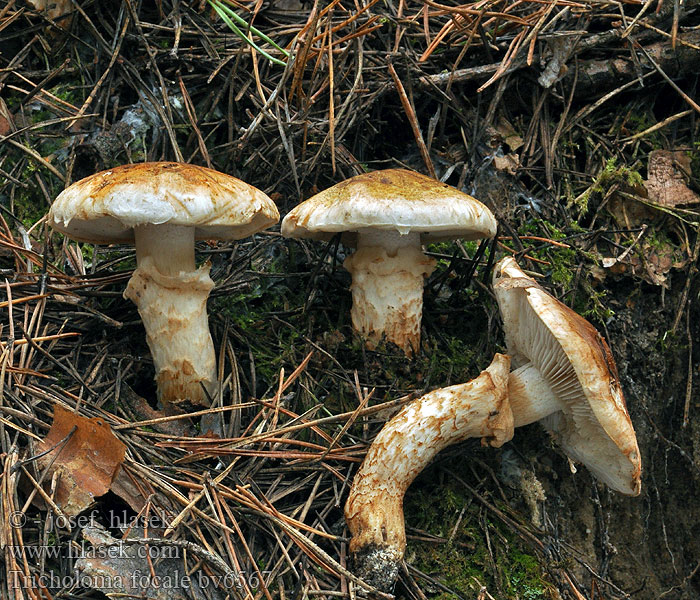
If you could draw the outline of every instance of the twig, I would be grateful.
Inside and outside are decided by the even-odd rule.
[[[402,84],[391,62],[389,62],[387,66],[396,87],[398,94],[412,130],[421,155],[425,165],[431,177],[437,178],[433,163],[430,157],[417,121],[415,112]]]

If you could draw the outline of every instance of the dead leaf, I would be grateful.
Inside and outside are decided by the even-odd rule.
[[[636,201],[630,197],[645,199],[647,192],[643,185],[633,186],[621,185],[622,191],[628,195],[614,193],[611,195],[606,208],[613,217],[620,227],[625,228],[632,229],[649,225],[659,220],[663,216],[662,212],[642,201]]]
[[[123,500],[137,513],[141,511],[147,503],[148,497],[155,492],[151,486],[135,475],[127,465],[122,465],[115,477],[110,488],[112,492],[118,496]]]
[[[72,16],[63,16],[68,14],[73,10],[73,6],[71,0],[27,0],[30,5],[38,12],[43,12],[47,18],[56,22],[60,27],[67,28],[70,24],[72,20]]]
[[[645,184],[649,199],[653,202],[665,206],[687,206],[700,203],[700,196],[690,189],[687,185],[691,171],[691,159],[684,151],[655,150],[649,154],[648,163],[648,178]]]
[[[120,390],[120,398],[124,405],[129,408],[136,418],[140,421],[156,420],[167,416],[164,412],[153,408],[148,404],[147,400],[139,395],[126,383],[122,382]],[[151,427],[160,432],[175,437],[193,435],[190,421],[183,419],[177,420],[165,421],[161,423],[153,423]]]
[[[619,258],[602,258],[602,266],[611,273],[616,275],[627,274],[635,275],[653,285],[668,287],[667,276],[671,269],[683,269],[690,260],[686,252],[668,243],[657,244],[653,245],[644,241],[637,252],[624,253]]]
[[[567,37],[560,38],[552,38],[548,43],[548,48],[551,54],[543,71],[538,78],[538,83],[543,87],[547,89],[551,88],[555,83],[565,76],[568,71],[566,63],[569,59],[578,41],[578,37]]]
[[[53,424],[47,435],[38,445],[38,452],[51,451],[37,460],[39,467],[49,469],[47,481],[54,472],[59,472],[60,477],[54,500],[67,516],[76,516],[109,490],[124,458],[126,446],[114,436],[109,426],[103,419],[83,417],[57,404],[54,408]]]
[[[6,136],[15,130],[14,122],[11,114],[4,100],[0,97],[0,136]]]
[[[497,130],[512,152],[514,152],[523,145],[524,142],[522,137],[517,133],[513,125],[508,120],[501,116],[495,130]]]
[[[504,156],[494,156],[493,163],[494,168],[500,171],[504,171],[510,175],[515,175],[519,166],[517,154],[511,153]]]

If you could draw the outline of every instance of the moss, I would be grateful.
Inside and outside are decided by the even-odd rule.
[[[426,248],[428,254],[436,255],[437,260],[436,269],[444,269],[449,267],[451,261],[449,257],[452,257],[457,249],[456,245],[451,242],[430,243]]]
[[[413,566],[437,580],[453,593],[443,591],[434,597],[444,600],[461,597],[476,597],[483,584],[493,596],[504,599],[533,600],[545,600],[553,597],[552,586],[547,580],[537,557],[529,552],[515,533],[498,520],[484,519],[479,505],[470,500],[457,483],[450,481],[436,488],[434,475],[426,471],[414,484],[406,496],[405,511],[408,530],[415,528],[447,541],[432,542],[409,540],[406,557]],[[490,531],[488,544],[483,529],[484,525]]]
[[[43,175],[46,172],[34,162],[28,161],[21,173],[19,179],[25,183],[27,183],[27,187],[23,188],[17,187],[17,192],[13,199],[13,213],[22,223],[25,228],[29,228],[37,222],[47,212],[48,208],[45,197],[35,179],[34,174],[41,170]],[[44,181],[51,179],[44,176]]]
[[[424,355],[429,363],[421,372],[429,372],[434,381],[448,381],[452,383],[468,381],[475,375],[475,371],[478,367],[478,353],[473,346],[460,337],[451,337],[446,339],[443,346],[435,345],[432,350]]]
[[[582,194],[571,202],[577,209],[580,214],[585,214],[588,210],[588,205],[591,199],[594,195],[598,195],[602,196],[614,185],[630,188],[634,188],[643,184],[644,179],[639,172],[625,165],[617,165],[617,157],[612,157],[606,161],[604,168],[598,175],[591,186]]]
[[[22,182],[23,186],[15,186],[12,198],[12,208],[14,216],[20,221],[25,228],[31,228],[48,210],[48,205],[46,197],[42,188],[37,181],[37,175],[40,176],[49,198],[54,198],[64,186],[56,176],[43,166],[32,159],[24,152],[17,148],[12,148],[8,146],[3,165],[3,169],[13,173],[18,180]],[[31,148],[47,158],[48,162],[52,162],[51,155],[59,151],[65,142],[65,138],[45,135],[36,138],[40,141]],[[32,123],[37,123],[56,116],[44,110],[37,111],[28,111]]]
[[[69,103],[80,106],[84,100],[83,95],[79,92],[80,88],[71,83],[61,83],[54,86],[49,89],[50,93],[62,100]]]
[[[297,352],[297,346],[305,344],[303,332],[305,319],[301,309],[306,303],[306,287],[304,283],[292,287],[286,279],[273,275],[288,272],[287,256],[271,254],[251,265],[261,274],[252,280],[249,286],[238,293],[215,297],[210,300],[209,313],[228,320],[235,333],[233,337],[244,344],[245,351],[238,353],[244,361],[249,348],[255,357],[255,368],[258,380],[272,385],[278,380],[280,368],[296,367],[301,359]],[[262,388],[255,393],[264,393]]]
[[[350,314],[351,302],[350,275],[341,268],[318,270],[318,265],[310,264],[308,274],[294,262],[298,257],[289,249],[271,248],[254,259],[252,266],[257,275],[246,274],[247,286],[225,296],[212,295],[208,309],[214,329],[228,319],[230,340],[244,376],[251,372],[250,355],[254,356],[256,387],[258,397],[276,384],[281,366],[288,372],[300,364],[309,351],[315,351],[307,372],[325,391],[317,399],[303,391],[307,402],[315,404],[322,400],[330,412],[343,412],[357,408],[357,396],[353,385],[327,375],[337,368],[336,359],[350,375],[356,370],[362,382],[370,382],[375,389],[371,402],[376,403],[394,399],[412,391],[459,383],[472,379],[489,362],[484,357],[483,346],[489,321],[482,305],[472,298],[474,291],[445,289],[445,293],[437,294],[427,291],[422,348],[416,357],[409,358],[391,343],[381,343],[373,350],[365,350],[362,338],[352,330]],[[459,304],[449,304],[458,295]]]
[[[429,243],[426,247],[427,252],[431,253],[442,254],[452,256],[458,248],[457,244],[453,241],[443,241],[441,242],[437,242]],[[475,241],[462,241],[461,244],[471,257],[478,249],[479,243]]]
[[[650,105],[634,107],[627,114],[617,130],[620,137],[627,137],[638,133],[645,132],[659,122]],[[664,148],[667,143],[662,131],[658,131],[649,132],[644,135],[644,143],[649,146],[651,150]]]
[[[695,141],[694,144],[694,150],[687,151],[687,155],[689,156],[691,163],[691,172],[692,176],[695,180],[700,179],[700,142]]]
[[[261,381],[270,383],[277,380],[282,367],[296,366],[296,351],[295,346],[303,337],[301,332],[293,326],[289,327],[281,323],[277,326],[271,325],[271,315],[288,309],[290,305],[280,296],[255,289],[248,293],[239,294],[226,298],[218,298],[213,301],[212,311],[228,317],[232,325],[246,341],[255,356],[255,368]]]
[[[548,283],[553,285],[556,296],[566,302],[569,297],[574,299],[569,303],[574,310],[585,317],[603,321],[612,316],[612,312],[606,305],[606,292],[595,288],[592,281],[590,269],[599,262],[595,254],[580,249],[568,243],[569,237],[585,231],[576,221],[569,222],[564,229],[544,219],[532,219],[518,229],[518,234],[522,236],[535,236],[549,239],[567,244],[568,247],[555,245],[548,242],[531,242],[525,239],[523,243],[526,247],[526,254],[537,262]],[[505,245],[516,250],[513,241],[506,240]]]

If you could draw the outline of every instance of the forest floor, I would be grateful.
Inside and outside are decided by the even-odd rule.
[[[238,1],[216,6],[202,0],[67,1],[8,0],[0,8],[0,289],[0,423],[2,595],[7,598],[101,598],[106,593],[135,594],[139,585],[111,585],[107,576],[150,580],[147,598],[353,598],[366,593],[352,575],[342,509],[352,478],[375,434],[403,403],[433,389],[471,380],[505,347],[497,304],[489,287],[490,269],[496,259],[511,254],[544,288],[593,323],[612,347],[642,456],[642,491],[639,497],[621,497],[594,480],[584,467],[575,468],[538,424],[522,428],[499,450],[468,441],[443,451],[407,491],[405,509],[409,547],[394,594],[412,599],[692,599],[700,597],[700,195],[698,75],[700,64],[700,1],[479,0],[462,4],[429,0]],[[340,243],[284,239],[278,225],[239,242],[197,242],[197,262],[211,261],[215,285],[207,307],[219,363],[221,438],[202,438],[181,419],[163,419],[155,400],[153,364],[136,307],[121,295],[135,265],[133,246],[76,243],[47,228],[46,213],[59,192],[75,180],[124,163],[165,160],[193,163],[231,174],[268,193],[283,215],[311,195],[356,174],[393,167],[411,168],[455,186],[484,202],[499,219],[499,235],[490,243],[444,242],[426,247],[438,266],[426,282],[421,349],[409,359],[389,343],[368,351],[350,324],[350,274],[341,267],[347,249]],[[77,474],[94,467],[83,450],[58,467],[35,456],[84,429],[105,434],[91,442],[114,461],[109,476],[90,476],[110,490],[69,509],[60,498]],[[123,557],[100,556],[99,542],[129,540]],[[198,582],[153,584],[153,577],[176,573]],[[243,19],[237,34],[230,19],[224,5]],[[150,559],[136,555],[135,547],[150,548]]]

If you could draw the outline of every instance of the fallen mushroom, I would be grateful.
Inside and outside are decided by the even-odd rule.
[[[345,518],[352,537],[350,547],[355,573],[366,582],[383,591],[389,591],[396,580],[406,544],[403,508],[404,494],[414,479],[441,449],[469,438],[481,437],[484,443],[497,447],[511,439],[513,431],[513,422],[506,396],[510,359],[506,356],[497,354],[490,366],[470,382],[432,391],[406,406],[384,426],[371,445],[363,462],[354,479],[345,508]]]
[[[640,491],[641,460],[635,434],[627,412],[614,361],[607,344],[590,323],[547,293],[520,269],[511,257],[496,264],[493,286],[503,318],[507,345],[517,369],[507,375],[510,359],[498,354],[489,368],[472,382],[434,391],[410,404],[384,426],[371,446],[353,482],[345,509],[345,517],[352,536],[350,548],[357,575],[381,590],[390,591],[396,579],[405,548],[405,533],[402,507],[405,491],[416,476],[438,452],[448,445],[476,436],[491,437],[491,445],[498,446],[510,439],[513,429],[539,420],[559,443],[570,458],[582,462],[596,476],[617,492],[636,496]]]
[[[283,236],[328,240],[337,233],[344,232],[343,242],[358,249],[343,264],[352,275],[352,320],[354,328],[365,336],[368,348],[373,349],[384,336],[410,355],[419,349],[424,278],[432,272],[436,262],[423,253],[421,245],[428,242],[458,238],[471,240],[495,236],[497,223],[490,210],[480,202],[452,187],[420,174],[402,169],[389,169],[355,176],[321,192],[297,206],[282,221]]]
[[[641,487],[641,460],[634,430],[626,406],[613,356],[606,342],[589,322],[546,292],[520,269],[514,259],[509,257],[500,261],[494,268],[493,289],[501,311],[507,347],[516,368],[509,376],[508,394],[515,427],[539,421],[560,445],[570,458],[583,464],[598,478],[614,490],[627,495],[639,495]]]
[[[55,228],[75,240],[96,243],[130,242],[135,243],[137,266],[123,295],[136,303],[144,325],[155,368],[159,399],[168,415],[181,412],[179,406],[186,400],[193,405],[208,406],[210,396],[215,393],[216,359],[207,319],[206,301],[214,284],[209,275],[210,263],[195,267],[195,240],[206,239],[234,240],[244,238],[273,224],[280,218],[273,201],[259,190],[233,177],[199,166],[168,162],[125,165],[95,174],[73,184],[58,195],[49,212],[48,221]]]

